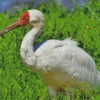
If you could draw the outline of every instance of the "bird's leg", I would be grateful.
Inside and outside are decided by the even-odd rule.
[[[52,96],[56,96],[58,92],[61,92],[65,94],[66,92],[64,88],[62,87],[60,87],[56,89],[52,86],[48,86],[48,90],[50,95]]]
[[[48,89],[50,96],[56,96],[57,94],[57,92],[55,88],[51,86],[48,86]]]

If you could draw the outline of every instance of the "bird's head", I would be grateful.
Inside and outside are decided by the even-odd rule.
[[[11,30],[15,28],[23,26],[29,24],[27,23],[31,24],[32,27],[42,27],[44,22],[44,17],[42,13],[38,10],[32,9],[34,10],[29,10],[23,13],[18,20],[9,26],[5,28],[5,29],[0,32],[0,35],[4,35],[2,34],[6,33]]]

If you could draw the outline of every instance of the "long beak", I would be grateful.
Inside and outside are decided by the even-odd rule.
[[[20,21],[19,20],[15,22],[9,26],[5,28],[5,29],[0,32],[0,35],[4,35],[2,34],[6,33],[15,28],[18,27],[22,26]]]

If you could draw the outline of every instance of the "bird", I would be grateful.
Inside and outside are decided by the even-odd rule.
[[[28,66],[32,69],[32,71],[40,73],[40,75],[43,79],[46,84],[47,84],[48,88],[48,90],[51,96],[56,96],[59,91],[64,92],[65,92],[65,87],[71,84],[74,85],[78,85],[82,82],[85,82],[94,86],[100,86],[100,72],[97,70],[95,62],[91,56],[78,46],[76,41],[71,39],[72,38],[67,38],[63,40],[54,40],[56,39],[47,40],[43,43],[38,48],[34,50],[33,47],[35,41],[39,36],[42,32],[44,25],[44,14],[40,11],[36,9],[30,9],[23,13],[18,20],[1,31],[0,34],[1,35],[10,31],[15,28],[27,25],[28,24],[32,25],[32,29],[27,33],[22,41],[20,49],[20,53],[23,63]]]

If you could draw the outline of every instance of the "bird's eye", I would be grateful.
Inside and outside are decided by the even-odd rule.
[[[34,20],[31,22],[36,23],[38,22],[38,20]]]

